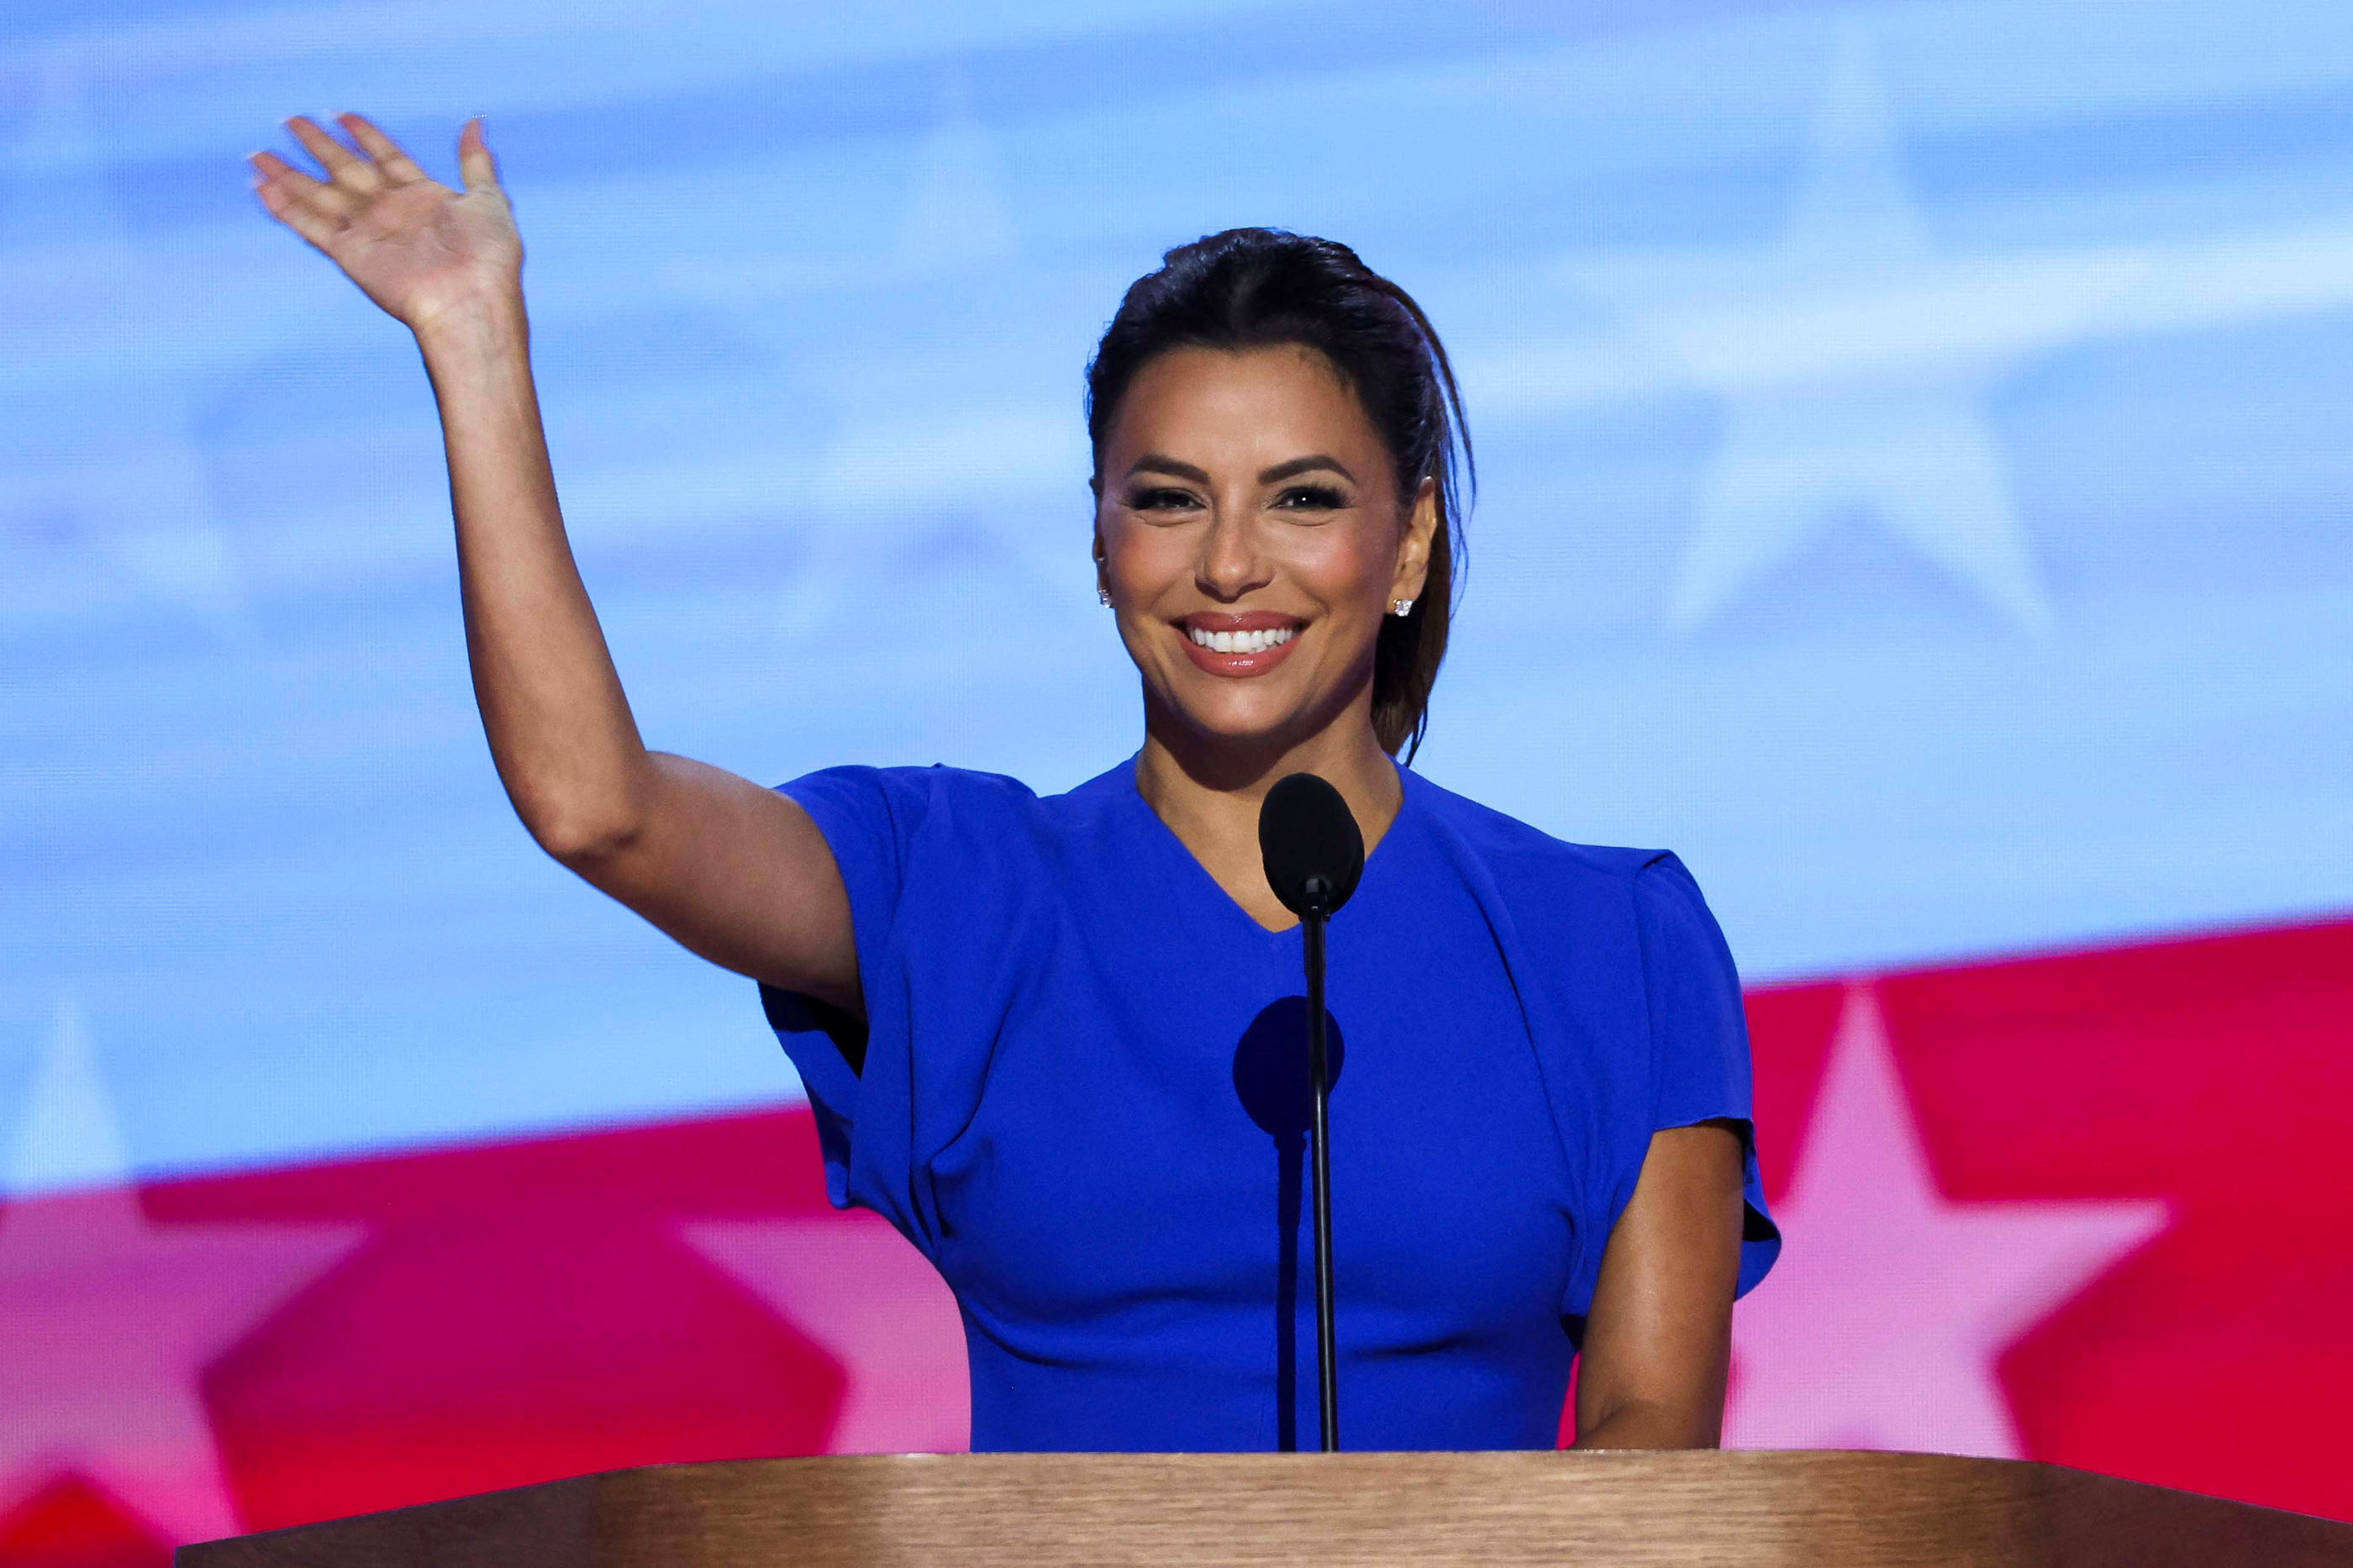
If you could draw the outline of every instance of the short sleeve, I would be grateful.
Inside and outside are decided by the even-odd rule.
[[[1035,934],[1025,922],[1039,869],[1037,797],[1015,779],[938,766],[923,768],[835,767],[786,784],[781,791],[807,812],[831,848],[849,900],[865,1016],[862,1023],[809,998],[763,986],[762,998],[770,1024],[801,1076],[812,1106],[832,1203],[874,1209],[934,1258],[944,1233],[930,1163],[974,1119],[1008,1002],[1019,984]]]
[[[907,847],[929,815],[930,792],[906,771],[840,766],[814,773],[781,786],[779,791],[807,811],[832,850],[850,903],[863,989],[871,992],[881,955],[890,950],[903,886]],[[829,1199],[837,1207],[849,1205],[851,1153],[860,1111],[870,1027],[812,998],[763,984],[760,991],[765,1015],[807,1091],[826,1167]]]
[[[1651,1129],[1660,1131],[1718,1120],[1738,1122],[1744,1144],[1746,1210],[1737,1292],[1744,1294],[1762,1279],[1780,1252],[1780,1235],[1767,1208],[1757,1162],[1752,1110],[1750,1051],[1739,980],[1729,949],[1692,875],[1673,855],[1664,853],[1647,862],[1636,878],[1637,919],[1649,1015],[1651,1071]]]

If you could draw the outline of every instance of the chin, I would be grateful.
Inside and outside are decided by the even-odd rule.
[[[1311,710],[1290,693],[1257,693],[1231,689],[1238,683],[1219,680],[1215,684],[1227,689],[1206,692],[1187,689],[1192,682],[1178,685],[1168,706],[1185,726],[1203,740],[1245,749],[1269,742],[1290,742],[1303,738],[1315,727]]]

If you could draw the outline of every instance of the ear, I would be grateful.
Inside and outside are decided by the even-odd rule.
[[[1420,598],[1425,584],[1437,530],[1440,524],[1436,479],[1425,477],[1420,483],[1401,534],[1396,570],[1388,597],[1392,600]]]

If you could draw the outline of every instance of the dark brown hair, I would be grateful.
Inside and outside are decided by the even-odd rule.
[[[1120,402],[1140,368],[1161,353],[1185,346],[1236,350],[1296,343],[1324,355],[1356,395],[1393,459],[1403,501],[1410,505],[1425,479],[1435,485],[1438,521],[1424,588],[1407,617],[1385,616],[1375,648],[1371,717],[1380,745],[1410,760],[1427,730],[1429,700],[1445,649],[1464,557],[1460,479],[1475,484],[1475,470],[1460,396],[1445,351],[1423,310],[1401,288],[1368,268],[1351,248],[1335,242],[1267,228],[1236,228],[1168,250],[1160,268],[1131,285],[1087,369],[1087,410],[1098,485],[1104,445]]]

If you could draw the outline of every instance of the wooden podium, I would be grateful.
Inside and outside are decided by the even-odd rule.
[[[181,1549],[178,1568],[838,1568],[973,1563],[1041,1568],[1084,1564],[1433,1564],[1790,1565],[1794,1568],[1927,1568],[2026,1564],[2203,1568],[2353,1564],[2353,1526],[2038,1464],[1928,1456],[1831,1452],[1285,1455],[972,1455],[802,1458],[659,1467],[608,1473]]]

